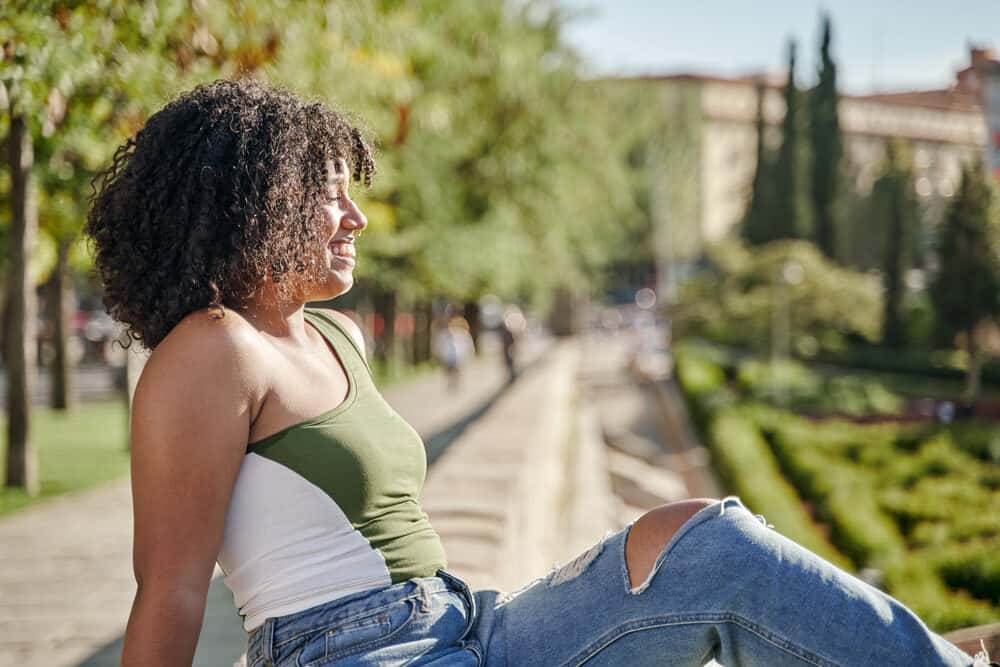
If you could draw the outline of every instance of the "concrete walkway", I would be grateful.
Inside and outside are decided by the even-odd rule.
[[[27,667],[107,667],[120,664],[121,640],[135,590],[131,566],[131,500],[128,478],[86,492],[48,501],[0,520],[0,650],[0,664]],[[386,391],[387,400],[414,426],[428,444],[429,458],[435,458],[449,441],[457,437],[504,395],[505,375],[499,358],[492,353],[465,369],[458,393],[447,392],[443,376],[436,372]],[[215,667],[231,665],[241,654],[245,637],[234,609],[231,595],[217,577],[210,588],[205,622],[194,664]],[[524,351],[527,361],[538,356],[545,343],[537,340]]]

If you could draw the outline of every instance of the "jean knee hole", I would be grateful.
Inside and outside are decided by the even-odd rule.
[[[554,567],[548,578],[547,585],[551,587],[573,580],[585,572],[601,553],[608,538],[613,533],[609,531],[602,540],[582,553],[572,560],[560,567]]]

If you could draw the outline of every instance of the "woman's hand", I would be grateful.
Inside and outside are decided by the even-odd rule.
[[[126,631],[122,663],[125,667],[191,665],[203,619],[207,591],[221,544],[227,507],[249,437],[249,429],[263,393],[258,363],[253,360],[254,338],[236,316],[213,320],[202,310],[186,317],[155,349],[144,369],[134,395],[131,422],[131,466],[134,513],[133,566],[138,587]]]

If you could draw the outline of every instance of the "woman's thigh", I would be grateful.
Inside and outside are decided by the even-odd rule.
[[[630,586],[624,548],[630,527],[611,536],[566,565],[495,604],[495,626],[487,642],[487,665],[658,665],[699,666],[714,656],[727,665],[968,665],[967,656],[931,632],[900,603],[837,568],[774,531],[734,499],[701,509],[675,533],[658,557],[647,579],[637,587]]]

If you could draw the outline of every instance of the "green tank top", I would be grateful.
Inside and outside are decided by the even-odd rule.
[[[248,630],[270,617],[294,612],[348,594],[433,574],[447,566],[443,546],[418,502],[426,474],[426,456],[423,442],[414,429],[396,413],[377,390],[366,360],[350,334],[335,319],[316,309],[306,308],[303,315],[331,345],[345,370],[350,387],[342,405],[249,444],[228,509],[223,544],[218,560]]]

